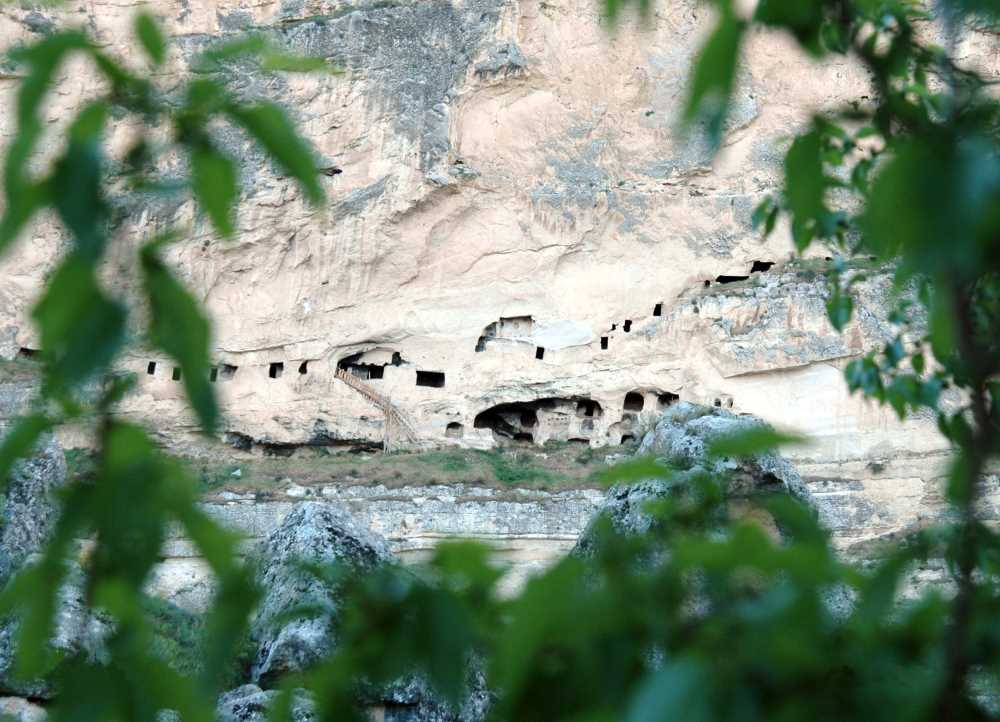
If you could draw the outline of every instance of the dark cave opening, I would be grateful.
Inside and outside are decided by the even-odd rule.
[[[625,397],[623,408],[626,411],[642,411],[644,406],[644,398],[642,394],[638,392],[628,392]]]
[[[391,361],[387,363],[365,363],[360,361],[367,351],[362,351],[348,356],[342,359],[338,363],[338,368],[348,372],[357,377],[366,380],[376,380],[384,378],[384,368],[389,365],[400,367],[404,362],[399,352],[392,352]]]
[[[420,386],[436,388],[441,388],[445,386],[445,376],[444,372],[432,371],[422,371],[418,370],[416,373],[416,385]]]
[[[716,277],[716,282],[723,284],[727,284],[734,283],[747,280],[749,277],[749,275],[721,275]]]
[[[280,378],[283,374],[284,370],[284,362],[271,362],[269,365],[269,369],[268,374],[270,379],[276,379]]]
[[[657,401],[659,410],[662,410],[670,406],[679,401],[679,395],[671,392],[665,392],[660,394],[659,395]]]
[[[768,272],[776,263],[772,261],[766,261],[754,260],[750,272],[751,274],[756,273]]]

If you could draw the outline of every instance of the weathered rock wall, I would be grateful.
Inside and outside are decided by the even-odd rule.
[[[647,24],[629,19],[612,35],[595,0],[429,0],[422,2],[291,0],[177,0],[152,6],[174,40],[167,68],[157,76],[165,92],[174,92],[196,54],[214,41],[253,30],[292,50],[326,57],[347,71],[339,76],[265,75],[244,64],[226,73],[243,95],[281,101],[316,148],[317,167],[342,170],[323,179],[330,201],[320,209],[307,207],[293,183],[275,172],[245,138],[220,128],[218,140],[244,161],[238,238],[229,244],[216,239],[189,199],[157,200],[122,195],[114,284],[126,295],[137,285],[125,260],[140,239],[168,226],[188,229],[192,240],[173,249],[170,258],[216,319],[214,352],[229,441],[244,448],[381,444],[386,434],[383,411],[336,376],[338,364],[360,375],[431,443],[477,446],[574,438],[599,446],[635,436],[674,398],[723,406],[811,435],[814,443],[791,453],[812,493],[830,507],[827,520],[844,546],[909,527],[937,513],[947,450],[929,419],[907,420],[848,394],[840,374],[845,363],[885,339],[884,285],[873,280],[859,291],[857,320],[840,336],[825,322],[823,282],[812,268],[783,266],[792,249],[783,228],[766,242],[750,226],[753,205],[778,187],[786,139],[815,111],[835,106],[867,89],[862,69],[840,59],[817,64],[779,35],[751,37],[722,151],[715,159],[698,139],[675,132],[687,71],[713,20],[709,8],[692,0],[657,4]],[[471,491],[416,492],[396,502],[351,489],[338,491],[401,549],[450,532],[561,544],[579,530],[546,518],[545,502],[458,501]],[[42,218],[0,266],[0,357],[38,346],[27,312],[64,239],[51,219]],[[106,48],[140,64],[128,29],[137,4],[87,0],[59,10],[8,5],[0,9],[0,46],[27,42],[59,24],[85,24]],[[126,364],[141,380],[125,407],[177,450],[204,455],[168,360],[134,348]],[[99,85],[86,67],[71,63],[45,108],[54,133]],[[0,74],[0,137],[10,139],[17,72]],[[219,513],[255,516],[278,520],[288,509],[239,499]],[[578,521],[592,501],[585,495],[552,501]],[[119,154],[133,130],[120,122],[109,142]],[[538,523],[496,531],[522,511]]]

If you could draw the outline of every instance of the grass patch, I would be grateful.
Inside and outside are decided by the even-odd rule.
[[[478,452],[485,461],[492,471],[496,480],[506,485],[525,485],[540,482],[549,483],[553,481],[553,474],[549,471],[540,467],[526,454],[522,452],[505,452],[494,450]]]
[[[416,456],[417,460],[423,463],[432,465],[446,472],[456,472],[467,471],[472,468],[472,464],[466,452],[458,450],[456,451],[432,451],[423,453]]]

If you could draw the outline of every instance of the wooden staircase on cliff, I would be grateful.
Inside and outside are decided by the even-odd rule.
[[[412,425],[401,410],[369,384],[343,368],[337,368],[336,376],[371,403],[377,406],[383,411],[385,418],[385,428],[384,447],[386,451],[395,450],[404,445],[411,446],[420,446],[421,442]]]

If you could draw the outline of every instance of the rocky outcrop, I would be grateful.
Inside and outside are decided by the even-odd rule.
[[[640,443],[636,456],[654,456],[671,470],[668,476],[615,485],[609,490],[595,519],[609,520],[615,532],[622,534],[641,534],[649,531],[655,521],[644,507],[649,501],[684,492],[694,474],[707,473],[727,481],[727,496],[746,496],[782,490],[809,504],[811,496],[805,484],[791,463],[777,454],[767,453],[745,458],[713,458],[708,455],[708,447],[713,440],[767,425],[760,419],[737,415],[724,409],[680,402],[668,409]],[[595,542],[595,528],[592,524],[583,534],[573,552],[579,554],[592,553]]]
[[[362,574],[392,561],[391,552],[385,540],[359,525],[345,512],[332,505],[319,502],[303,502],[296,507],[256,551],[257,581],[265,592],[252,625],[252,635],[259,645],[251,670],[251,681],[266,685],[288,672],[304,670],[334,649],[336,641],[335,621],[340,602],[337,589],[320,579],[310,568],[342,565],[355,574]],[[289,619],[298,609],[309,609],[302,617]]]
[[[319,578],[310,568],[340,566],[353,574],[366,574],[380,565],[395,563],[386,541],[356,522],[349,514],[329,503],[302,501],[256,551],[257,578],[265,593],[251,630],[259,646],[251,671],[253,682],[267,686],[285,673],[303,670],[335,650],[340,598],[335,583]],[[482,675],[473,665],[469,673],[469,694],[457,710],[437,696],[419,676],[411,676],[384,687],[373,688],[362,684],[359,702],[378,710],[381,719],[397,722],[478,722],[484,719],[491,700]],[[220,699],[219,716],[225,722],[256,721],[272,701],[274,693],[251,684],[229,692]],[[309,720],[309,704],[297,702],[296,720]],[[295,609],[310,608],[310,614],[295,619]]]
[[[263,690],[255,684],[247,684],[222,694],[217,702],[216,717],[217,722],[267,722],[269,711],[279,693],[273,690]],[[304,694],[296,694],[293,701],[291,722],[311,722],[315,719],[312,701]]]
[[[52,530],[57,516],[56,503],[51,494],[64,484],[66,476],[66,463],[63,451],[52,437],[48,436],[38,446],[33,455],[16,463],[9,479],[0,516],[0,586],[6,583],[16,569],[41,549]]]
[[[492,701],[492,696],[485,686],[485,677],[473,664],[469,676],[469,690],[461,706],[456,709],[436,695],[420,677],[412,676],[374,692],[370,692],[370,705],[377,718],[389,722],[484,722]]]
[[[775,453],[763,453],[750,458],[711,458],[707,453],[709,445],[715,440],[759,428],[769,428],[765,422],[755,417],[735,414],[729,410],[680,402],[669,409],[660,417],[655,426],[643,439],[636,452],[636,456],[651,455],[664,460],[671,467],[686,470],[702,469],[727,478],[729,494],[744,494],[765,489],[772,490],[778,485],[801,501],[809,502],[810,494],[798,472],[788,460]]]
[[[45,722],[47,715],[45,709],[25,699],[17,697],[0,697],[0,718],[9,722]]]
[[[242,162],[238,240],[213,244],[211,230],[189,197],[122,196],[117,236],[129,242],[165,227],[190,228],[194,242],[173,244],[167,258],[213,317],[218,392],[235,454],[302,454],[376,448],[394,438],[384,410],[354,390],[337,370],[356,372],[408,420],[422,441],[471,447],[570,440],[596,447],[638,440],[669,399],[714,404],[807,434],[815,443],[790,451],[840,548],[899,531],[938,513],[950,450],[928,417],[902,421],[846,391],[843,365],[887,339],[884,272],[859,264],[870,279],[856,287],[856,319],[840,334],[826,322],[825,255],[789,263],[794,247],[783,224],[766,240],[752,226],[753,207],[780,187],[787,139],[816,113],[869,93],[867,72],[848,58],[815,62],[772,33],[753,34],[742,49],[744,63],[719,155],[676,130],[691,63],[715,21],[711,9],[693,0],[664,4],[643,23],[628,13],[610,34],[598,0],[429,0],[416,6],[378,0],[263,2],[165,0],[154,7],[173,43],[156,81],[168,93],[190,76],[192,60],[207,46],[255,30],[285,49],[321,56],[348,72],[337,75],[266,75],[250,61],[229,64],[219,70],[244,98],[266,97],[283,105],[313,145],[329,203],[309,208],[292,181],[274,170],[247,139],[226,128],[212,128],[218,143]],[[0,290],[0,358],[31,357],[39,344],[29,310],[66,239],[47,215],[26,228],[24,241],[4,257]],[[102,48],[132,61],[139,50],[129,29],[136,2],[96,2],[54,7],[12,6],[0,16],[0,46],[24,45],[61,26],[88,27]],[[139,378],[122,411],[147,423],[166,446],[185,453],[214,454],[198,440],[172,361],[137,350],[122,363]],[[84,68],[68,67],[42,109],[46,128],[59,129],[99,85]],[[113,120],[107,134],[111,157],[122,157],[133,130]],[[15,108],[17,68],[0,81],[0,108]],[[0,114],[0,130],[10,134],[14,116]],[[491,520],[494,507],[467,518]]]
[[[5,584],[42,549],[52,530],[59,511],[53,493],[66,481],[66,465],[63,451],[52,437],[44,437],[31,456],[16,463],[2,501],[2,530],[0,534],[0,584]],[[81,652],[95,658],[101,654],[106,625],[88,610],[83,592],[83,572],[78,564],[72,562],[67,579],[59,593],[54,636],[50,643],[55,651],[68,655]],[[14,673],[18,622],[16,616],[0,621],[0,693],[35,698],[49,698],[54,690],[46,679],[22,679]]]

